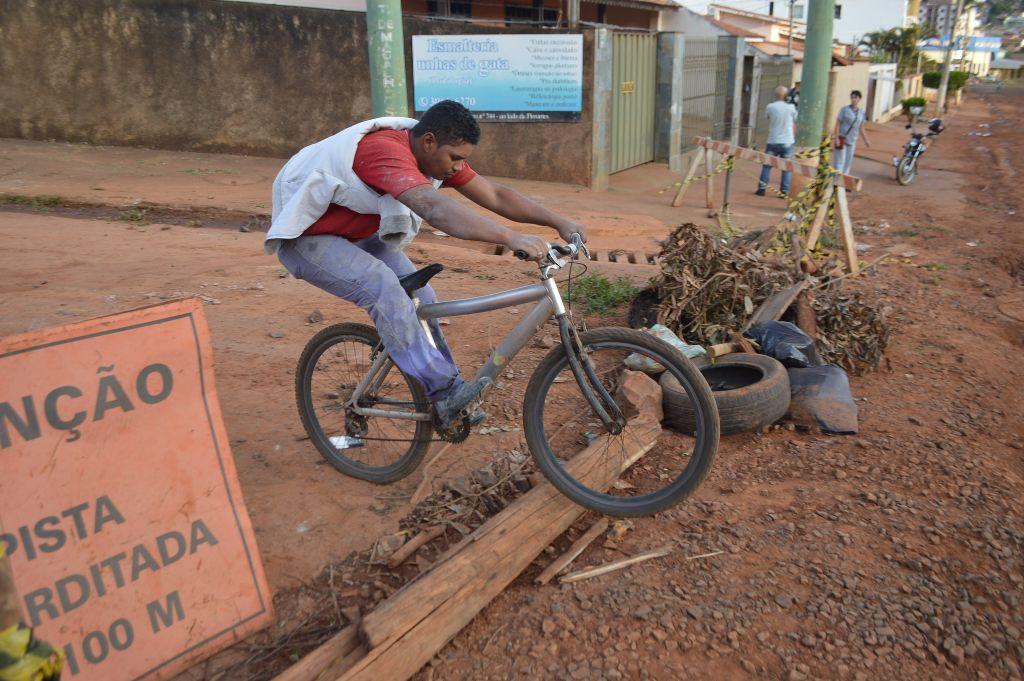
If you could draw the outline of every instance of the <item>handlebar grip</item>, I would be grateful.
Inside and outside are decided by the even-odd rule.
[[[550,244],[551,248],[560,254],[565,255],[573,255],[573,248],[568,245],[562,245],[552,243],[554,244]]]
[[[524,261],[529,259],[528,255],[525,251],[521,250],[514,250],[514,256],[519,259]]]

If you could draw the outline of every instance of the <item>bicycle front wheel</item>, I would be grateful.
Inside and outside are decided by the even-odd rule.
[[[614,396],[630,366],[662,367],[677,379],[697,412],[694,432],[682,433],[663,430],[655,443],[644,456],[620,474],[622,462],[631,455],[629,434],[609,434],[574,377],[564,346],[558,345],[542,360],[532,376],[524,398],[524,425],[527,442],[540,470],[554,486],[573,501],[593,511],[612,516],[641,516],[660,511],[692,494],[710,473],[717,452],[720,430],[717,410],[711,390],[699,370],[679,351],[663,341],[635,330],[619,328],[603,328],[584,333],[579,337],[588,362],[607,393]],[[588,447],[600,466],[608,466],[597,478],[614,481],[607,487],[576,478],[568,462]]]

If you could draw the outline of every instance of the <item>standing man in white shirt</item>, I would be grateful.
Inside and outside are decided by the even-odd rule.
[[[780,85],[775,91],[776,100],[766,107],[765,115],[770,123],[769,134],[765,151],[769,155],[787,159],[791,159],[793,155],[797,115],[797,108],[786,100],[789,91],[787,87]],[[763,165],[756,195],[764,196],[770,180],[772,167],[768,165]],[[783,195],[788,195],[790,189],[791,173],[783,170],[781,177],[780,188]]]

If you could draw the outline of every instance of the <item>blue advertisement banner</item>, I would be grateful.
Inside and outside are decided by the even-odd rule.
[[[523,34],[519,35],[488,35],[412,36],[415,110],[420,113],[439,101],[450,99],[463,103],[480,121],[523,122],[579,121],[582,112],[583,36],[579,34]]]
[[[968,52],[999,52],[1002,48],[1002,42],[1000,37],[980,36],[972,36],[969,40]],[[919,43],[919,48],[925,51],[933,51],[944,50],[948,48],[950,36],[948,34],[938,38],[929,38],[924,40]],[[968,37],[964,35],[957,35],[954,44],[954,49],[960,50]]]

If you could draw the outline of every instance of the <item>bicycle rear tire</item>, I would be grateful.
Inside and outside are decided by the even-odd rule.
[[[433,427],[428,421],[404,422],[411,431],[408,448],[403,454],[392,456],[393,460],[383,465],[370,465],[343,452],[363,453],[366,447],[383,447],[386,443],[380,443],[367,439],[363,446],[351,449],[340,449],[334,445],[317,412],[312,386],[313,377],[320,359],[331,347],[345,341],[351,341],[366,346],[372,351],[381,344],[376,329],[362,324],[342,323],[325,328],[312,337],[301,354],[295,376],[296,401],[302,423],[310,439],[324,458],[335,468],[346,475],[378,484],[387,484],[406,477],[417,468],[429,447]],[[417,411],[429,411],[430,404],[419,382],[400,371],[397,366],[392,366],[389,373],[396,372],[401,376]],[[341,403],[345,396],[336,395],[331,398],[332,403]],[[399,442],[394,445],[394,450],[401,451],[403,445]]]
[[[541,472],[559,491],[579,505],[605,515],[624,517],[649,515],[665,509],[692,494],[709,475],[717,453],[720,431],[717,409],[711,389],[698,369],[676,348],[648,334],[625,328],[601,328],[580,334],[580,343],[591,353],[610,348],[621,353],[638,352],[658,362],[677,379],[693,403],[696,417],[695,440],[687,465],[680,474],[655,491],[637,496],[620,496],[589,488],[571,475],[564,462],[553,450],[550,438],[559,437],[557,432],[548,435],[545,428],[545,410],[548,397],[556,378],[567,368],[568,358],[565,348],[559,344],[539,363],[530,380],[523,401],[524,433],[531,452]],[[552,417],[556,420],[555,409],[565,401],[555,395],[552,400]],[[561,379],[562,383],[579,392],[579,384]]]

